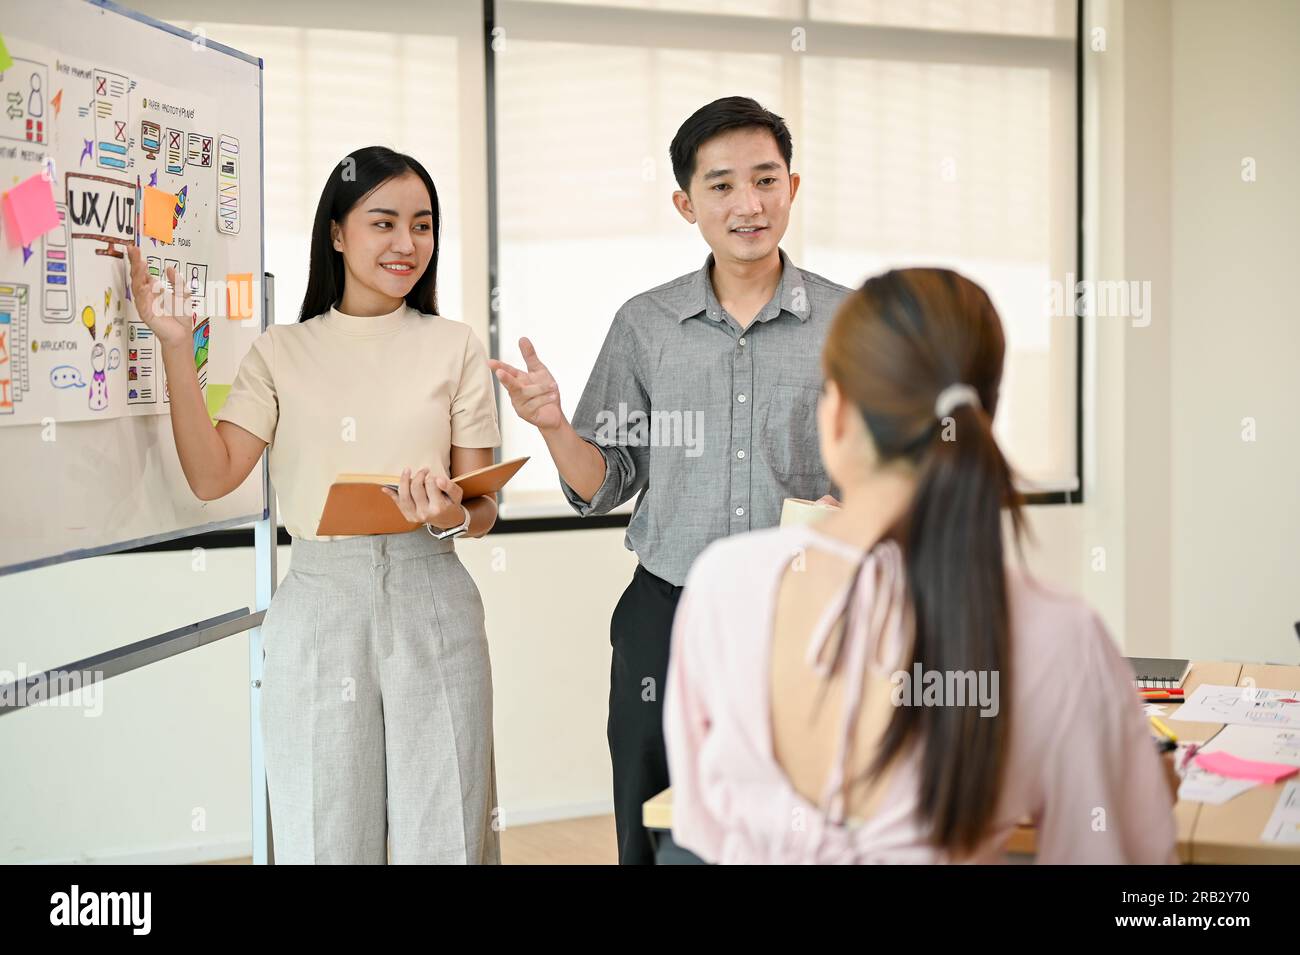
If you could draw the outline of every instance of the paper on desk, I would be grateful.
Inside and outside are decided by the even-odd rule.
[[[1165,716],[1165,711],[1163,707],[1152,703],[1146,703],[1144,706],[1144,715],[1161,717]]]
[[[1289,844],[1300,844],[1300,782],[1292,781],[1285,785],[1272,814],[1261,836],[1262,841]]]
[[[1200,753],[1226,752],[1243,759],[1300,767],[1300,729],[1279,729],[1262,726],[1227,725],[1200,749]]]
[[[1300,691],[1275,690],[1260,688],[1201,684],[1188,698],[1184,704],[1170,714],[1170,719],[1181,721],[1238,724],[1247,726],[1300,729]]]
[[[1217,805],[1222,804],[1258,785],[1255,780],[1232,779],[1218,775],[1201,768],[1193,762],[1187,769],[1178,791],[1178,800],[1199,802]]]

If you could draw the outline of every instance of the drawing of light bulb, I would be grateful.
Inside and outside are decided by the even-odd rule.
[[[108,404],[106,369],[106,351],[103,343],[96,343],[92,351],[91,361],[92,367],[92,378],[89,391],[89,409],[95,411],[101,411],[107,408]]]
[[[82,310],[82,322],[88,330],[93,341],[96,336],[96,316],[94,308],[88,305]]]

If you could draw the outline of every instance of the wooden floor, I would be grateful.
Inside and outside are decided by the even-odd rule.
[[[575,864],[617,864],[617,853],[614,818],[611,814],[591,817],[507,828],[501,834],[502,864],[514,865]],[[213,864],[251,864],[251,857],[243,857]]]
[[[517,865],[568,864],[617,864],[617,846],[613,814],[509,828],[501,833],[502,864]]]

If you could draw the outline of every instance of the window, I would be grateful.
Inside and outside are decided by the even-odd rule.
[[[851,287],[889,266],[944,264],[984,284],[1002,315],[1008,339],[1008,357],[996,431],[1027,490],[1077,491],[1077,326],[1072,316],[1049,315],[1049,282],[1065,283],[1076,264],[1075,4],[1048,0],[853,0],[706,5],[680,0],[548,3],[537,0],[503,0],[497,4],[496,105],[500,358],[518,363],[517,338],[529,336],[560,384],[565,413],[572,414],[615,310],[629,297],[702,265],[708,246],[672,209],[668,145],[679,124],[699,106],[722,95],[747,94],[787,119],[795,142],[794,169],[803,179],[783,246],[797,264]],[[503,495],[503,517],[569,516],[550,458],[536,430],[518,420],[502,396],[503,457],[534,456]]]

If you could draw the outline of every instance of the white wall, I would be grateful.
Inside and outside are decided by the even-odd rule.
[[[97,706],[39,706],[0,718],[0,762],[6,767],[0,793],[0,861],[120,859],[163,861],[230,857],[250,853],[248,643],[242,634],[102,683]],[[618,529],[501,536],[457,545],[484,598],[493,670],[499,796],[506,825],[612,811],[605,732],[610,657],[608,619],[636,564]],[[101,557],[0,579],[0,603],[7,611],[0,668],[37,672],[253,603],[253,551],[241,548],[206,550],[200,563],[189,551]],[[278,553],[282,575],[291,563],[289,547]]]
[[[1183,653],[1208,654],[1233,646],[1244,658],[1293,662],[1299,657],[1293,623],[1300,618],[1300,321],[1292,288],[1300,242],[1300,5],[1290,0],[1261,0],[1244,7],[1203,0],[1178,0],[1173,21],[1173,77],[1176,91],[1172,115],[1173,260],[1174,264],[1171,417],[1172,430],[1173,624]],[[1257,163],[1257,179],[1243,182],[1242,163],[1248,156]],[[1256,440],[1242,440],[1247,417],[1254,420]]]
[[[1151,282],[1151,323],[1096,318],[1089,329],[1087,501],[1080,515],[1084,548],[1078,586],[1098,607],[1128,653],[1281,662],[1300,660],[1293,624],[1300,616],[1300,590],[1296,581],[1300,540],[1300,420],[1295,413],[1300,326],[1290,314],[1287,277],[1300,246],[1300,184],[1291,168],[1300,140],[1300,6],[1285,0],[1235,7],[1206,0],[1095,0],[1091,25],[1105,29],[1105,50],[1088,52],[1086,255],[1092,277]],[[1242,158],[1254,157],[1262,171],[1255,183],[1242,181]],[[1243,440],[1243,418],[1254,418],[1257,440]],[[1093,567],[1100,547],[1106,570]]]

